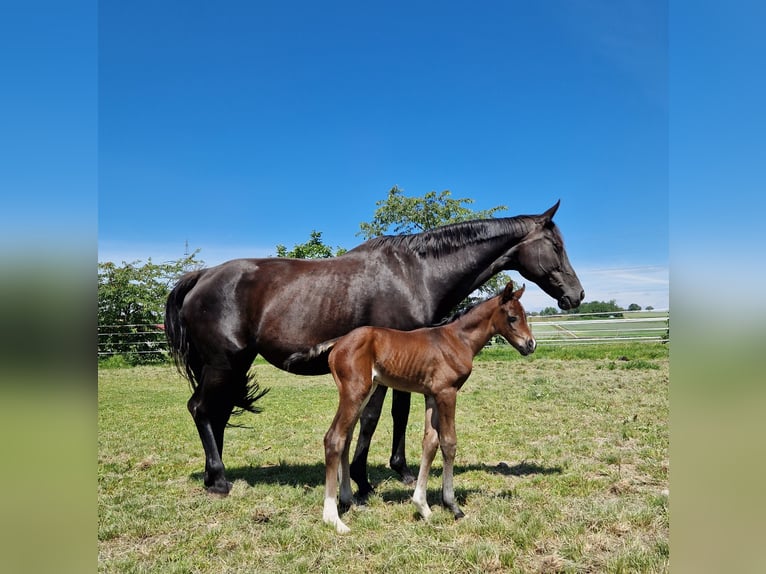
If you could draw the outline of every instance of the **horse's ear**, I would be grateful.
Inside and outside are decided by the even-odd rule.
[[[514,299],[519,300],[523,294],[525,290],[525,284],[523,284],[518,290],[512,293],[513,300]]]
[[[560,198],[554,205],[542,214],[540,216],[541,221],[542,219],[543,224],[548,224],[552,219],[559,207],[560,203]]]

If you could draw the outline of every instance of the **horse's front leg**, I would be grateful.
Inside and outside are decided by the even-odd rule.
[[[455,409],[457,389],[451,388],[437,395],[436,401],[438,409],[439,423],[439,442],[442,450],[443,462],[442,504],[452,512],[456,520],[462,518],[464,514],[457,504],[455,498],[453,481],[454,471],[454,462],[457,443],[455,425]]]
[[[391,412],[393,423],[392,453],[389,463],[391,468],[399,474],[403,482],[409,485],[415,482],[415,477],[406,464],[405,449],[406,430],[410,411],[411,397],[410,393],[395,390],[393,391]]]

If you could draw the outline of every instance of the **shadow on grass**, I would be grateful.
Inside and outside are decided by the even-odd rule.
[[[282,462],[277,465],[256,467],[250,466],[226,468],[226,476],[229,481],[243,480],[251,486],[259,484],[274,484],[298,487],[311,488],[323,485],[325,476],[325,465],[320,463],[310,464],[301,464]],[[455,465],[455,477],[466,472],[478,471],[509,476],[550,475],[563,473],[562,468],[557,466],[545,466],[532,462],[523,461],[511,466],[503,462],[493,466],[484,464],[462,465]],[[372,484],[376,485],[386,480],[397,480],[399,475],[384,465],[369,465],[368,476]],[[410,496],[412,488],[403,486],[400,500],[405,500]],[[431,476],[440,477],[442,473],[442,467],[435,467],[431,469]],[[396,501],[400,499],[398,493],[392,493],[383,498],[388,501]],[[203,481],[203,472],[194,472],[191,476],[194,481]],[[460,494],[464,497],[469,493],[456,488],[456,495],[460,500]]]

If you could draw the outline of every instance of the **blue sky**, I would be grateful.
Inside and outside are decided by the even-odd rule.
[[[587,298],[668,307],[668,16],[665,2],[576,2],[391,3],[370,6],[355,2],[163,2],[100,3],[98,28],[98,260],[171,260],[183,256],[186,242],[210,265],[235,257],[272,255],[277,244],[292,245],[306,241],[315,228],[329,245],[350,248],[360,242],[359,223],[370,220],[377,202],[396,184],[411,196],[449,189],[455,197],[473,198],[476,210],[507,204],[507,215],[542,212],[560,198],[562,203],[556,219],[564,234],[570,258],[585,286]],[[526,301],[530,309],[554,304],[541,293]]]

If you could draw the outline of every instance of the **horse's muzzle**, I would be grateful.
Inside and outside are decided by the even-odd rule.
[[[573,300],[573,298],[568,295],[564,295],[558,300],[558,304],[559,308],[563,310],[567,310],[575,308],[579,306],[584,299],[585,295],[584,290],[581,290],[577,300]]]

